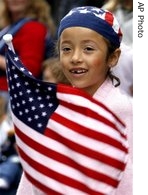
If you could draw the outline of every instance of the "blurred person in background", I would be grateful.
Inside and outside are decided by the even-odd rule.
[[[4,55],[4,43],[2,38],[4,34],[9,33],[13,35],[13,42],[15,51],[20,57],[22,61],[33,74],[33,75],[40,78],[41,70],[41,65],[44,59],[52,56],[52,53],[54,45],[53,41],[54,33],[55,28],[54,23],[50,14],[50,7],[45,0],[0,0],[0,30],[1,28],[0,35],[0,93],[4,94],[6,99],[9,99],[8,95],[6,77],[6,65]],[[45,48],[47,44],[48,48]]]
[[[57,57],[53,57],[51,58],[50,58],[44,61],[42,67],[42,79],[46,82],[58,83],[69,84],[69,82],[65,76],[62,70],[62,68],[60,64],[59,58]]]
[[[20,163],[17,151],[14,133],[14,128],[12,122],[12,121],[8,116],[6,106],[6,102],[5,97],[1,96],[0,97],[0,194],[3,195],[15,195],[16,193],[16,189],[18,185],[22,172],[22,168]]]
[[[114,14],[118,20],[120,24],[123,34],[124,34],[122,42],[123,42],[127,45],[131,47],[132,47],[133,41],[133,0],[109,0],[103,5],[103,9],[106,9],[114,13]]]

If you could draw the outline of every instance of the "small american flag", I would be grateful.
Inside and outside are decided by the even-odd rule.
[[[110,195],[114,193],[120,181],[127,162],[128,146],[126,137],[125,126],[117,116],[116,116],[103,104],[79,89],[73,87],[60,84],[55,84],[44,82],[33,77],[31,73],[27,70],[16,54],[10,48],[6,48],[7,75],[9,88],[12,116],[16,134],[16,140],[21,162],[26,176],[33,185],[45,194],[60,195]]]

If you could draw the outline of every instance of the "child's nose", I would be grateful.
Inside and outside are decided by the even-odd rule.
[[[82,55],[80,51],[79,50],[75,50],[73,53],[71,60],[72,63],[75,64],[82,62]]]

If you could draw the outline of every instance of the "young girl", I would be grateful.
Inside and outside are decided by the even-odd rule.
[[[102,101],[106,105],[126,124],[129,144],[129,152],[128,161],[120,182],[116,189],[109,193],[106,194],[111,195],[132,195],[132,102],[128,97],[123,95],[117,87],[120,83],[120,81],[117,77],[112,74],[111,69],[117,64],[120,54],[120,46],[122,35],[119,25],[114,16],[109,12],[98,8],[92,7],[78,7],[71,10],[61,21],[58,32],[58,36],[59,40],[58,45],[60,62],[64,73],[71,85],[82,90],[83,90],[92,96],[97,100]],[[37,194],[45,194],[34,189],[36,188],[29,182],[27,178],[23,175],[18,191],[17,195]],[[59,189],[57,185],[57,194],[62,194]],[[80,194],[88,195],[88,194],[80,192]],[[63,195],[67,195],[66,193]]]

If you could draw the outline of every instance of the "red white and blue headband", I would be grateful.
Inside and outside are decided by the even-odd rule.
[[[80,26],[81,27],[85,27],[91,29],[95,31],[110,41],[114,46],[119,47],[122,39],[122,33],[118,22],[114,15],[110,12],[106,10],[101,9],[96,7],[90,6],[85,6],[81,7],[78,7],[74,8],[61,20],[58,31],[58,39],[65,28]]]

